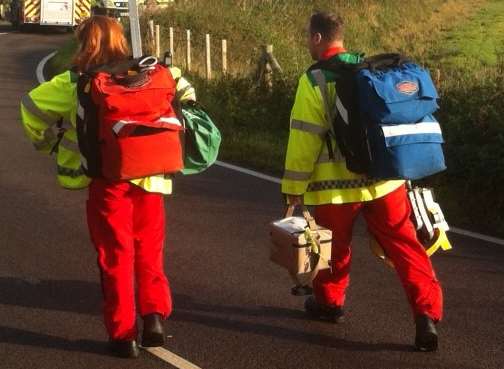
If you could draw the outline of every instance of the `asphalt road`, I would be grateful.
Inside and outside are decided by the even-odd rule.
[[[166,198],[168,235],[165,264],[174,294],[174,315],[165,323],[169,337],[166,348],[205,369],[439,369],[504,369],[504,247],[451,234],[455,250],[434,256],[433,261],[445,292],[445,318],[439,326],[440,350],[436,354],[412,352],[414,328],[405,297],[394,273],[376,260],[369,251],[363,224],[356,226],[351,289],[348,295],[346,323],[338,326],[306,320],[302,308],[303,299],[289,295],[291,284],[286,272],[269,262],[267,224],[281,215],[283,208],[278,185],[216,166],[201,175],[176,180],[174,195]],[[38,61],[69,37],[61,34],[20,34],[0,25],[0,369],[174,368],[146,352],[137,360],[117,359],[108,355],[105,349],[106,337],[100,314],[100,290],[94,250],[88,238],[84,209],[86,191],[64,191],[56,185],[54,160],[35,152],[23,133],[18,114],[19,98],[37,83],[34,72]]]

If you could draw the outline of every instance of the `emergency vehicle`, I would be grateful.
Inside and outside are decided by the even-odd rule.
[[[97,7],[102,10],[108,15],[117,18],[127,17],[129,14],[128,12],[129,4],[128,0],[98,0],[96,3]],[[148,6],[153,6],[158,8],[162,8],[166,7],[175,0],[137,0],[137,5],[141,8]]]
[[[10,22],[15,26],[23,27],[29,25],[57,26],[68,27],[74,27],[90,16],[91,4],[91,0],[13,0],[11,4],[11,9],[9,17]]]

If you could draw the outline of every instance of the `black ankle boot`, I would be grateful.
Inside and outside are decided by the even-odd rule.
[[[139,348],[137,344],[136,340],[109,340],[109,350],[115,355],[119,357],[126,358],[137,358],[139,355]]]
[[[317,302],[314,296],[309,296],[305,301],[304,307],[309,316],[318,320],[328,321],[334,323],[338,324],[344,322],[344,312],[341,306],[329,306],[323,305]]]
[[[435,324],[432,319],[425,315],[418,315],[415,321],[416,325],[416,329],[415,348],[419,351],[427,352],[436,351],[438,347],[438,336]]]
[[[144,326],[142,340],[142,347],[154,347],[163,346],[165,343],[165,334],[161,315],[156,313],[152,313],[154,314],[149,314],[143,317],[144,322]]]

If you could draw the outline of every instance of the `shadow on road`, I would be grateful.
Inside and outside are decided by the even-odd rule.
[[[174,313],[170,319],[177,321],[190,322],[220,329],[225,329],[240,332],[244,332],[286,340],[298,341],[302,343],[327,347],[349,351],[390,351],[409,352],[414,350],[411,345],[391,343],[381,343],[377,344],[347,340],[327,335],[313,333],[295,329],[261,323],[259,319],[252,322],[243,321],[238,317],[269,318],[276,318],[280,321],[290,319],[307,321],[304,311],[280,307],[264,306],[225,306],[200,303],[192,301],[191,296],[179,295],[174,295]],[[222,313],[222,317],[215,316]],[[233,315],[239,316],[234,319]]]
[[[211,327],[266,336],[349,351],[413,351],[410,345],[391,343],[383,343],[377,344],[347,340],[323,334],[318,334],[261,322],[260,317],[276,318],[280,321],[287,319],[306,320],[303,311],[278,307],[264,306],[222,306],[195,302],[188,296],[174,294],[175,310],[170,320],[194,323]],[[31,308],[70,312],[91,315],[100,315],[101,297],[99,284],[94,282],[70,280],[26,280],[3,276],[0,280],[0,304],[11,306],[19,306]],[[102,352],[101,343],[93,341],[70,341],[63,338],[0,326],[0,342],[56,348],[72,351]],[[260,318],[248,322],[240,319],[240,316],[246,318]],[[238,319],[232,316],[238,314]]]
[[[0,342],[10,344],[39,347],[49,349],[54,349],[75,352],[82,352],[106,355],[108,356],[106,346],[102,341],[84,340],[70,340],[55,336],[8,327],[0,326]]]
[[[17,278],[5,277],[0,277],[0,304],[7,305],[50,310],[70,312],[93,315],[100,315],[101,297],[101,290],[98,283],[84,281],[70,280],[31,280],[29,281]]]
[[[315,345],[347,351],[365,351],[370,352],[387,351],[410,352],[414,350],[411,345],[391,343],[380,343],[376,344],[372,343],[353,341],[322,334],[316,334],[300,330],[264,324],[257,322],[247,322],[231,319],[227,317],[222,318],[189,311],[176,310],[170,319],[177,321],[181,321],[194,323],[220,329],[225,329],[240,332],[245,332],[264,336],[268,336],[284,340],[297,341],[309,345]]]

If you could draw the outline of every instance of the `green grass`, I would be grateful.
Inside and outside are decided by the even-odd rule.
[[[70,68],[71,64],[71,60],[77,49],[77,42],[73,39],[72,39],[61,47],[53,58],[50,59],[47,65],[47,73],[52,76]]]
[[[481,9],[470,21],[463,24],[445,35],[442,39],[437,54],[432,56],[433,60],[447,69],[478,70],[485,67],[494,66],[498,63],[498,55],[504,53],[504,2],[500,0],[494,0],[489,2],[487,6]]]

